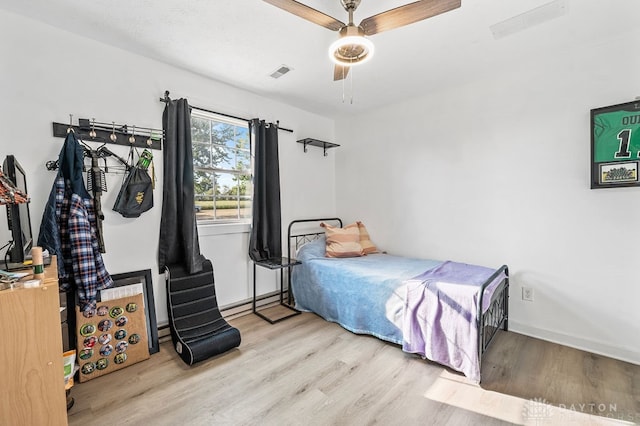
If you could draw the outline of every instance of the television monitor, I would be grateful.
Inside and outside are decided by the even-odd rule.
[[[7,204],[7,219],[13,242],[7,253],[9,262],[13,263],[13,267],[18,267],[31,257],[31,251],[33,244],[33,240],[29,208],[29,203],[23,203],[21,204]],[[19,163],[13,155],[8,155],[5,159],[3,165],[3,170],[7,178],[11,180],[17,188],[27,194],[26,173]],[[6,268],[10,270],[12,265],[6,264]]]

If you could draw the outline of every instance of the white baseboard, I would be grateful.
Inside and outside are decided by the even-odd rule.
[[[605,356],[638,365],[640,365],[640,352],[627,348],[613,346],[592,340],[586,339],[535,327],[509,319],[509,330],[522,334],[570,347]]]
[[[231,320],[246,315],[253,313],[253,307],[252,300],[248,299],[239,303],[227,306],[221,307],[220,310],[221,315],[227,320]],[[263,308],[278,303],[280,295],[279,290],[259,297],[256,301],[256,308]],[[158,331],[159,341],[162,343],[170,338],[170,331],[168,322],[159,326]],[[284,293],[285,300],[287,296],[287,290]]]
[[[220,311],[222,315],[227,321],[244,315],[251,314],[253,310],[252,301],[253,300],[249,299],[232,305],[220,307]],[[269,305],[279,303],[280,291],[276,291],[258,297],[256,301],[256,308],[263,308]],[[285,289],[284,296],[285,300],[286,300],[288,292]]]

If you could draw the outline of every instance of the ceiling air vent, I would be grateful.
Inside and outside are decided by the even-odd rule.
[[[291,68],[285,65],[282,65],[276,70],[272,73],[270,75],[272,78],[277,79],[292,70]]]
[[[495,24],[490,27],[495,40],[500,39],[542,23],[564,15],[568,13],[568,0],[556,0],[501,22]]]

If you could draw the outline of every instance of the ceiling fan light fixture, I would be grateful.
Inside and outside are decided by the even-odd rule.
[[[313,23],[333,31],[339,31],[340,39],[332,44],[329,49],[329,57],[334,64],[334,81],[344,80],[351,66],[357,65],[367,62],[374,56],[374,45],[363,36],[370,36],[418,22],[461,7],[462,0],[414,0],[408,3],[363,19],[357,27],[353,22],[353,16],[362,0],[339,0],[348,15],[348,24],[311,7],[297,0],[263,0],[263,1]],[[563,2],[570,0],[554,0]]]
[[[335,64],[343,66],[352,66],[362,64],[369,61],[373,57],[375,49],[373,43],[364,37],[364,33],[362,28],[350,25],[345,27],[340,31],[341,37],[330,45],[329,50],[329,57]]]

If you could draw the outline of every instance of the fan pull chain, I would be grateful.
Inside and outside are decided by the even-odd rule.
[[[345,88],[344,69],[342,70],[343,74],[343,78],[341,79],[342,87],[342,102],[344,105],[345,99]]]
[[[353,78],[354,72],[351,68],[350,73],[350,103],[352,106],[353,102]]]
[[[353,78],[354,72],[351,68],[353,67],[346,68],[348,67],[342,67],[342,93],[342,103],[345,103],[346,97],[345,86],[345,82],[346,78],[350,78],[350,89],[349,98],[350,104],[353,104]],[[345,77],[345,71],[346,69],[349,73],[348,77]]]

